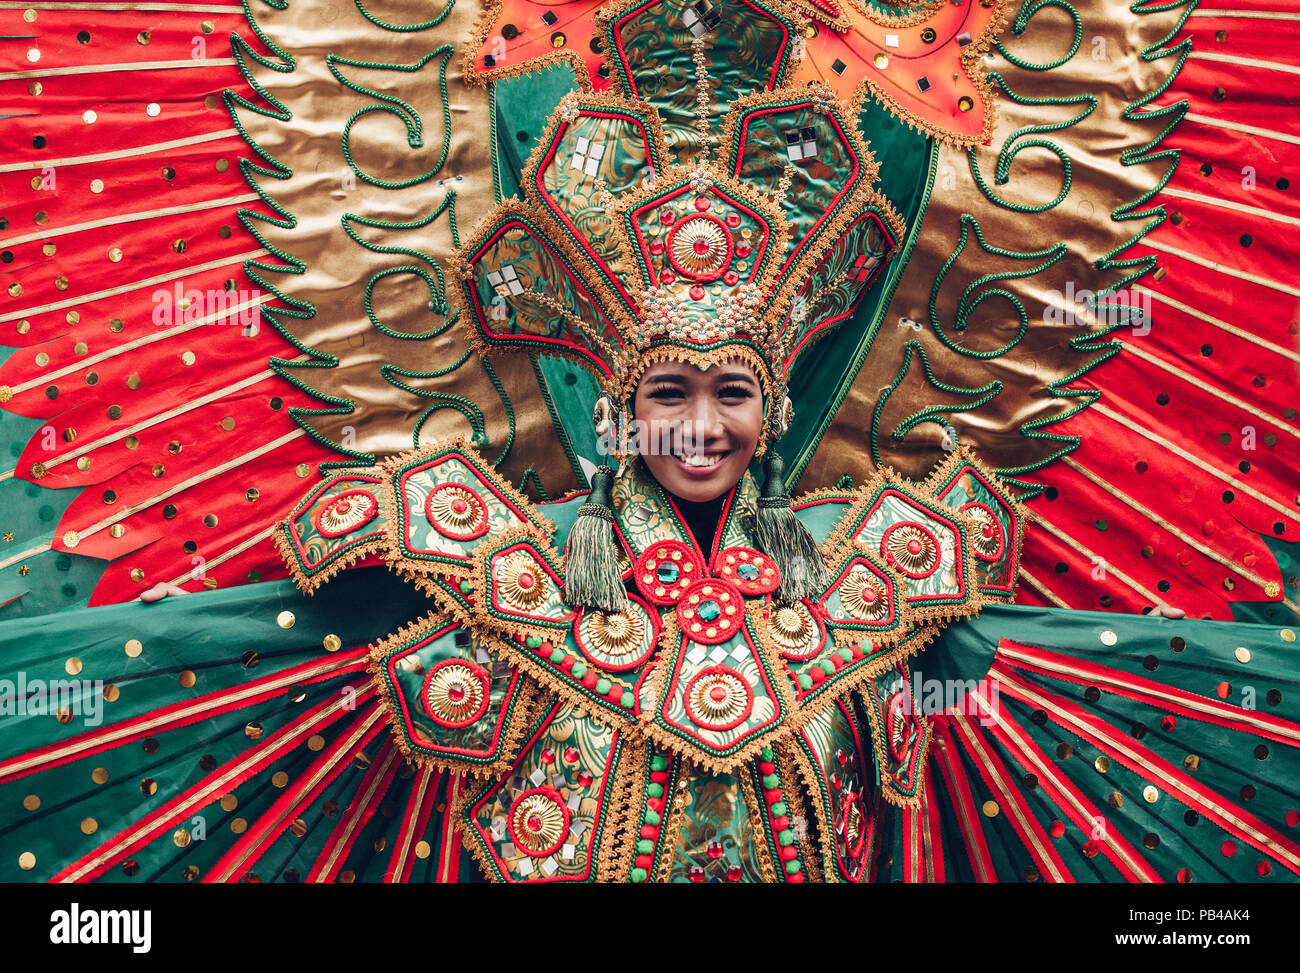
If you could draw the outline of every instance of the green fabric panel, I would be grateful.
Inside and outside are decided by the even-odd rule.
[[[540,71],[495,81],[496,120],[499,175],[503,199],[517,194],[523,167],[542,133],[548,117],[566,94],[577,88],[572,68],[567,65],[555,65]]]

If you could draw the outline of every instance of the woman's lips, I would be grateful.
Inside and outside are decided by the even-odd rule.
[[[714,474],[721,466],[724,460],[731,454],[731,450],[717,452],[695,452],[673,453],[673,458],[679,469],[688,476],[695,478],[706,478]]]

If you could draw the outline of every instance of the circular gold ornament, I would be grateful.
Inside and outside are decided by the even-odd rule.
[[[486,669],[464,660],[446,660],[433,666],[426,675],[422,697],[426,711],[440,726],[456,729],[466,727],[480,719],[487,710],[489,699],[489,681]]]
[[[545,857],[558,851],[563,844],[568,831],[571,815],[560,794],[551,787],[543,787],[526,791],[513,803],[508,820],[509,832],[517,849],[532,857]]]
[[[522,611],[530,611],[541,603],[546,594],[547,586],[542,568],[531,555],[523,551],[517,551],[508,555],[498,566],[496,572],[499,594],[508,607]]]
[[[855,618],[867,621],[878,621],[888,616],[890,607],[883,584],[864,566],[859,563],[842,581],[838,590],[841,603],[847,613]]]

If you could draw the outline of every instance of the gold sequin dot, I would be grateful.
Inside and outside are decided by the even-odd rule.
[[[254,721],[246,724],[244,731],[247,738],[251,740],[257,740],[263,735],[263,726],[258,722]]]
[[[93,124],[97,119],[97,113],[93,110],[88,110],[83,113],[83,121],[88,124]]]
[[[1095,769],[1100,773],[1106,773],[1110,768],[1110,759],[1104,755],[1099,755],[1094,762]]]
[[[188,350],[182,353],[181,358],[182,363],[187,366],[192,366],[196,361],[196,355],[191,351]]]
[[[228,794],[221,797],[220,802],[220,806],[223,811],[229,812],[235,810],[239,803],[236,795],[232,794]]]
[[[1155,803],[1159,797],[1159,791],[1154,786],[1148,785],[1143,789],[1143,798],[1148,803]]]
[[[118,318],[110,319],[109,328],[112,333],[120,333],[124,328],[124,322]]]
[[[125,653],[130,657],[134,658],[139,656],[142,651],[142,644],[139,640],[131,639],[125,643]]]
[[[23,14],[23,20],[28,23],[34,22],[37,18],[37,11],[33,9],[26,9]]]
[[[19,855],[18,862],[20,869],[27,871],[34,869],[36,862],[35,855],[31,852],[24,852]]]
[[[83,834],[88,835],[94,834],[98,829],[98,822],[92,817],[87,817],[81,821],[80,828]]]
[[[91,776],[94,783],[101,785],[107,782],[110,778],[110,773],[105,767],[96,767],[92,772]]]
[[[50,358],[47,353],[42,352],[35,355],[35,364],[40,367],[48,365]]]
[[[337,652],[341,647],[341,641],[340,637],[334,634],[327,634],[323,640],[323,646],[327,652]]]
[[[184,688],[192,688],[195,684],[196,680],[196,676],[194,672],[189,670],[184,670],[179,677],[179,683]]]
[[[287,773],[283,771],[278,771],[273,776],[271,780],[273,786],[281,789],[287,786],[289,778]]]
[[[296,621],[296,618],[293,612],[286,610],[279,613],[277,617],[277,625],[283,629],[288,629],[293,627]]]
[[[129,575],[133,582],[140,582],[144,580],[145,574],[143,570],[138,568],[132,568]]]
[[[309,475],[310,471],[309,465],[305,463],[301,463],[297,465],[295,472],[299,478],[305,478]]]
[[[430,855],[432,850],[430,844],[426,841],[423,840],[418,842],[415,848],[415,854],[417,858],[424,859],[428,858]]]
[[[186,847],[191,843],[191,835],[189,831],[185,829],[178,829],[173,835],[173,841],[176,846],[181,848]]]
[[[157,117],[161,111],[160,105],[156,103],[149,103],[146,107],[146,112],[149,117]]]
[[[1118,638],[1115,632],[1108,630],[1102,632],[1099,637],[1101,642],[1107,646],[1113,646],[1117,643]]]
[[[303,819],[298,818],[291,823],[289,829],[295,837],[303,837],[307,832],[307,827],[306,823]]]
[[[23,799],[23,807],[29,811],[34,811],[40,808],[41,801],[38,795],[30,794]]]
[[[308,748],[316,753],[325,747],[325,741],[322,735],[314,735],[308,739]]]
[[[229,161],[226,159],[218,159],[215,163],[215,171],[223,173],[229,170]]]
[[[65,532],[62,539],[65,546],[69,548],[75,548],[79,543],[79,537],[76,531],[70,531]]]
[[[343,884],[351,884],[355,882],[355,873],[349,870],[346,870],[339,873],[337,881]]]
[[[233,833],[238,835],[244,833],[248,826],[247,822],[244,818],[237,817],[230,822],[230,828]]]
[[[1249,662],[1251,658],[1251,653],[1246,647],[1238,647],[1235,651],[1235,656],[1238,662],[1244,664]]]
[[[1294,631],[1290,629],[1284,629],[1280,631],[1280,636],[1283,641],[1290,643],[1296,641],[1296,635]]]
[[[104,186],[103,180],[95,179],[90,182],[90,189],[92,193],[97,194],[102,193]]]
[[[118,686],[110,683],[105,686],[102,694],[105,701],[110,702],[114,702],[118,700],[120,696],[120,690]]]
[[[139,374],[134,374],[127,377],[126,384],[129,390],[138,390],[141,385],[141,380]]]
[[[43,91],[43,87],[42,83],[38,81],[34,81],[28,85],[28,91],[30,95],[37,96],[41,95]]]
[[[221,427],[226,431],[230,431],[234,429],[236,424],[233,417],[224,417],[221,421]]]
[[[999,805],[994,801],[990,800],[983,803],[982,810],[983,814],[987,817],[992,818],[997,816],[1000,810]]]
[[[76,675],[80,673],[82,669],[82,661],[76,657],[71,657],[65,661],[65,671],[70,675]]]
[[[204,34],[211,34],[215,31],[215,26],[213,22],[209,20],[204,20],[201,24],[201,29]]]

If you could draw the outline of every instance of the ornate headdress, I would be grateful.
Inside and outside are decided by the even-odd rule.
[[[818,28],[783,5],[754,5],[750,22],[723,22],[706,0],[677,9],[679,62],[652,66],[638,60],[637,4],[622,4],[596,18],[599,35],[591,44],[613,52],[622,91],[577,91],[561,101],[522,172],[521,199],[506,201],[488,214],[461,247],[458,262],[465,300],[480,349],[520,348],[572,356],[595,373],[602,387],[595,418],[598,434],[612,439],[620,458],[627,453],[627,432],[618,425],[648,365],[678,359],[701,367],[739,358],[753,367],[765,393],[764,432],[757,455],[788,428],[792,409],[786,393],[791,367],[812,341],[851,315],[903,238],[904,222],[874,186],[878,169],[858,129],[856,113],[832,86],[811,79],[795,83]],[[765,465],[766,482],[758,513],[757,540],[781,565],[787,597],[803,597],[826,579],[815,545],[790,512],[779,458],[771,451]],[[590,604],[619,605],[622,591],[604,541],[594,546],[581,520],[573,542],[603,567],[603,583],[573,564],[569,595]],[[710,82],[710,57],[722,59],[724,72],[742,62],[763,87],[732,101],[718,118]],[[958,91],[973,84],[965,70],[920,86],[935,104],[951,101],[957,118],[976,102]],[[946,50],[955,61],[981,48],[966,40],[935,46],[925,56]],[[601,509],[607,483],[593,481],[593,501],[584,511],[608,521]],[[883,45],[899,46],[901,36],[872,21]],[[469,55],[493,69],[493,55],[472,49]],[[837,59],[829,67],[838,78],[848,67]]]

